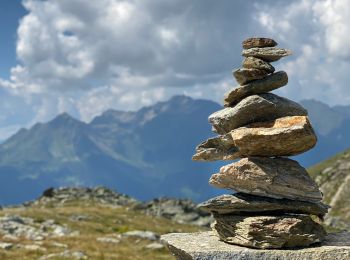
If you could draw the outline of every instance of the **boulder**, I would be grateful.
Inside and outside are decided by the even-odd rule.
[[[238,104],[233,107],[225,108],[210,115],[208,120],[213,125],[213,130],[220,134],[225,134],[235,129],[255,122],[270,121],[281,117],[292,116],[307,116],[307,111],[302,106],[288,99],[280,97],[271,93],[262,94],[249,96],[240,101]]]
[[[178,259],[185,260],[208,260],[212,259],[229,260],[235,259],[236,260],[278,260],[294,260],[345,259],[350,259],[350,233],[345,232],[339,233],[328,234],[322,242],[314,247],[287,249],[253,249],[225,243],[219,240],[213,232],[209,231],[208,232],[186,233],[175,233],[163,235],[161,238],[167,245],[172,254]]]
[[[213,229],[222,241],[232,244],[261,249],[274,248],[276,249],[283,248],[306,246],[322,241],[325,237],[326,233],[322,226],[311,219],[311,217],[306,215],[292,215],[270,216],[249,216],[225,215],[213,214],[216,221],[213,225]]]
[[[305,116],[293,116],[280,118],[270,122],[258,123],[254,123],[247,126],[238,128],[227,134],[208,139],[196,147],[196,153],[192,158],[193,160],[202,161],[229,160],[233,160],[241,157],[254,156],[263,156],[267,157],[282,156],[290,156],[302,153],[314,147],[317,141],[317,138],[307,117]]]
[[[275,68],[269,63],[262,60],[258,58],[252,57],[247,57],[243,60],[242,65],[243,68],[254,69],[258,69],[267,71],[269,73],[273,73],[275,70]]]
[[[284,86],[288,83],[288,78],[287,73],[283,71],[280,71],[267,76],[267,72],[264,77],[261,73],[261,79],[252,81],[242,86],[239,86],[232,90],[226,93],[224,97],[224,107],[232,106],[236,104],[244,98],[251,95],[257,94],[261,94],[266,93]],[[252,71],[255,69],[242,69],[235,72],[236,79],[240,83],[246,83],[250,78],[246,76],[245,78],[241,75],[248,71]],[[240,78],[240,82],[236,75],[237,73]]]
[[[276,61],[283,57],[287,56],[292,55],[292,51],[291,50],[274,47],[266,47],[264,48],[254,48],[246,49],[242,51],[242,56],[247,57],[254,57],[259,58],[267,62],[271,62]]]
[[[297,213],[295,214],[310,214],[315,215],[323,219],[324,215],[328,212],[328,206],[320,202],[316,203],[286,199],[276,199],[241,193],[237,193],[235,194],[229,194],[223,195],[210,199],[207,201],[199,204],[198,207],[203,210],[214,213],[223,214],[233,214],[240,215],[249,213],[270,214]]]
[[[277,41],[276,43],[273,39],[268,38],[256,37],[252,38],[249,38],[245,40],[242,42],[242,46],[244,49],[248,49],[256,47],[273,47],[277,45]]]
[[[237,162],[235,162],[220,168],[220,173],[214,174],[210,178],[209,183],[218,188],[232,189],[236,191],[255,195],[281,199],[285,198],[294,200],[318,202],[322,199],[322,194],[319,190],[317,185],[310,177],[305,169],[297,162],[293,160],[284,158],[249,157],[251,158],[244,158]]]
[[[251,81],[265,78],[268,74],[268,72],[264,70],[256,69],[253,68],[249,69],[245,68],[241,68],[233,71],[233,75],[239,84],[242,85],[246,84]]]

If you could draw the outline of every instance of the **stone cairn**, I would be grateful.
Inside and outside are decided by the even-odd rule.
[[[286,157],[303,153],[315,146],[317,139],[307,115],[307,111],[297,103],[268,92],[288,84],[288,77],[285,71],[274,72],[275,68],[269,63],[292,54],[290,50],[275,47],[277,43],[272,39],[264,38],[250,38],[243,41],[243,50],[242,54],[245,58],[240,69],[234,70],[233,74],[240,86],[226,93],[224,99],[225,108],[210,115],[209,120],[218,136],[207,140],[197,146],[193,160],[203,161],[232,160],[241,159],[238,161],[221,167],[220,172],[211,176],[209,183],[218,188],[232,189],[238,193],[216,197],[200,204],[200,208],[212,213],[216,221],[212,226],[214,231],[222,241],[233,244],[255,248],[277,248],[307,246],[320,241],[325,237],[326,233],[320,223],[330,207],[321,203],[322,195],[316,184],[309,176],[305,169],[297,162]]]

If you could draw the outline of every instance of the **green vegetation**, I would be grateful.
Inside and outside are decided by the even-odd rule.
[[[37,259],[44,255],[61,252],[65,250],[76,251],[82,251],[91,259],[174,259],[165,248],[156,250],[144,248],[153,242],[149,240],[129,237],[120,237],[119,235],[127,231],[136,230],[143,230],[152,231],[159,234],[163,234],[171,232],[194,232],[205,229],[196,226],[181,224],[163,218],[157,217],[147,216],[137,211],[131,210],[125,207],[118,207],[104,206],[99,204],[74,202],[57,207],[42,207],[34,206],[27,208],[4,209],[0,211],[0,217],[7,215],[17,215],[23,217],[29,217],[34,219],[36,223],[41,223],[45,220],[50,219],[54,220],[56,224],[64,225],[73,231],[77,231],[80,233],[74,236],[50,237],[43,240],[40,246],[46,251],[38,250],[28,250],[24,248],[13,248],[9,250],[0,249],[0,259]],[[32,245],[36,242],[21,238],[20,241],[14,242],[10,240],[2,239],[2,242],[10,242],[15,244],[28,245]],[[120,239],[120,243],[109,243],[97,241],[99,237],[107,237]],[[78,221],[71,218],[77,215],[87,216],[87,218]],[[63,248],[57,247],[57,243],[67,245],[67,248]]]

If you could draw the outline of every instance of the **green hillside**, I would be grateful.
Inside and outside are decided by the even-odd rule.
[[[350,229],[350,149],[339,154],[308,169],[311,176],[315,179],[324,195],[324,201],[331,206],[329,213],[326,218],[326,223],[332,227],[339,229]]]

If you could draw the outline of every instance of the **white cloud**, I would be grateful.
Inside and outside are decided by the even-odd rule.
[[[295,55],[284,59],[276,65],[276,69],[284,69],[289,73],[290,84],[276,92],[293,99],[315,98],[333,104],[350,103],[347,74],[349,69],[350,42],[350,2],[345,0],[246,1],[176,0],[171,1],[157,0],[101,0],[97,1],[77,0],[23,0],[28,13],[21,21],[18,30],[17,53],[19,64],[11,69],[11,79],[0,79],[0,85],[11,99],[23,100],[23,107],[12,107],[12,111],[29,110],[28,114],[24,114],[20,125],[29,125],[36,121],[46,121],[61,112],[66,111],[87,121],[108,108],[131,110],[166,99],[175,94],[184,94],[199,98],[207,98],[221,102],[224,92],[236,85],[231,75],[231,69],[240,66],[241,40],[247,37],[257,35],[273,37],[284,47],[293,49]],[[0,121],[0,128],[9,124],[6,120]]]
[[[332,105],[337,104],[350,104],[350,90],[348,87],[349,80],[347,75],[350,68],[350,45],[348,45],[350,38],[350,2],[341,0],[318,0],[320,1],[297,0],[284,5],[282,10],[281,6],[272,7],[266,5],[262,5],[257,19],[267,32],[280,39],[283,46],[292,48],[294,52],[294,56],[282,60],[278,67],[286,70],[290,78],[288,86],[277,91],[277,92],[297,100],[309,98],[317,99]]]

